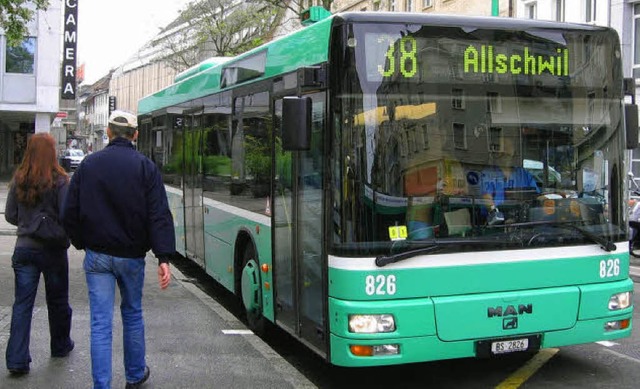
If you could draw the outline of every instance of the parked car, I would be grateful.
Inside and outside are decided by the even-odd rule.
[[[60,161],[60,165],[67,171],[72,171],[76,169],[84,159],[85,155],[83,151],[79,149],[66,149]]]

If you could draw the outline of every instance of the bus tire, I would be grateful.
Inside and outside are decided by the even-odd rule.
[[[261,280],[260,275],[259,262],[255,253],[255,250],[252,244],[248,244],[245,248],[242,257],[242,264],[240,282],[241,301],[244,308],[248,327],[255,333],[259,335],[263,334],[265,330],[266,320],[263,315],[262,302]]]

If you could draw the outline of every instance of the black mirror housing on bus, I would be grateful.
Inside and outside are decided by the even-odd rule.
[[[310,149],[311,129],[311,114],[312,106],[310,97],[299,97],[289,96],[283,99],[282,143],[283,150],[288,151],[302,151]]]
[[[638,118],[638,107],[635,102],[635,79],[631,78],[625,78],[623,85],[624,90],[623,91],[625,96],[630,97],[632,103],[625,103],[624,112],[625,116],[626,148],[630,150],[638,148],[639,137]]]
[[[625,104],[625,117],[626,139],[626,148],[632,150],[638,148],[639,137],[638,118],[638,106],[635,104]]]

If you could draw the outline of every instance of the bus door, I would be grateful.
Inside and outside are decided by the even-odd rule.
[[[312,98],[313,116],[311,146],[310,151],[282,151],[280,138],[282,111],[282,100],[275,100],[274,105],[276,123],[275,172],[273,210],[274,257],[276,304],[276,322],[290,332],[303,339],[321,353],[326,353],[324,302],[326,298],[326,269],[324,265],[322,248],[323,208],[323,149],[325,97],[325,92],[308,95]]]
[[[186,250],[187,256],[203,267],[205,266],[204,257],[204,232],[203,209],[202,163],[202,127],[201,123],[203,116],[203,111],[200,107],[199,109],[185,112],[184,152],[185,164],[184,190],[185,212],[185,220]]]

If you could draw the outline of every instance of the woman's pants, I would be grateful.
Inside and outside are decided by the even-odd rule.
[[[69,293],[68,258],[66,249],[42,249],[15,247],[12,259],[12,265],[15,276],[15,299],[12,312],[10,335],[6,351],[6,360],[7,368],[13,370],[28,371],[31,360],[29,348],[31,324],[35,299],[41,273],[44,278],[50,335],[50,348],[52,357],[65,356],[74,345],[70,337],[72,311],[68,299]]]

